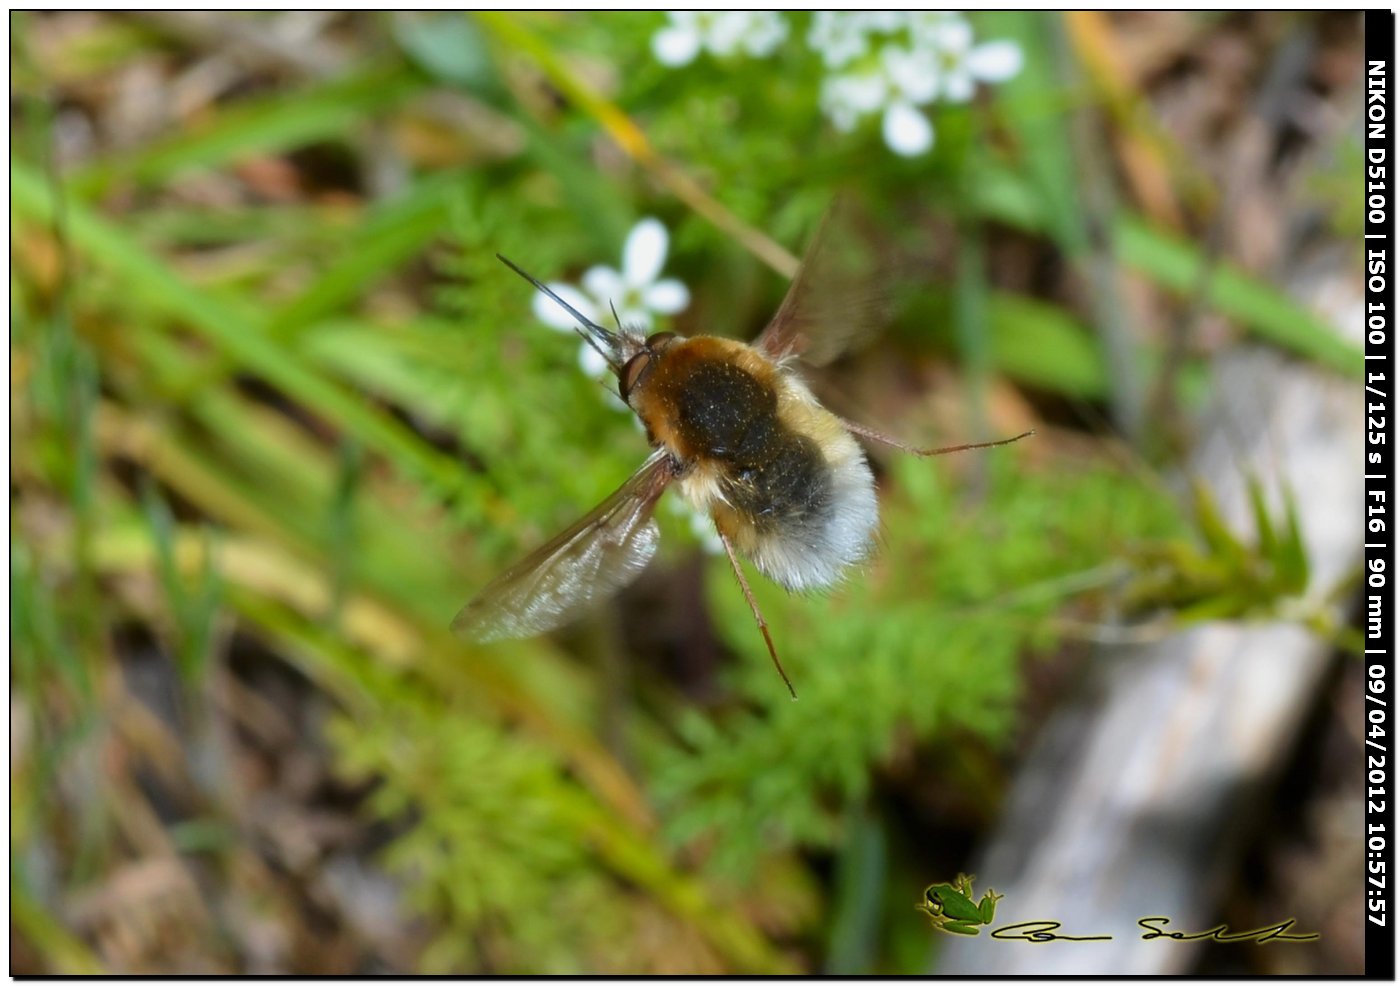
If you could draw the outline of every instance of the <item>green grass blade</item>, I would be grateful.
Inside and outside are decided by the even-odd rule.
[[[1225,264],[1219,264],[1206,282],[1205,299],[1208,305],[1245,326],[1261,338],[1348,375],[1360,378],[1365,363],[1360,349],[1344,339],[1325,320],[1279,291]],[[1136,268],[1176,294],[1187,295],[1199,287],[1201,266],[1208,261],[1198,245],[1151,225],[1137,215],[1123,215],[1115,225],[1120,257],[1127,266]]]
[[[458,464],[421,441],[412,431],[327,379],[312,372],[291,353],[272,342],[256,317],[247,307],[208,295],[189,284],[155,256],[99,216],[76,202],[68,203],[68,218],[74,248],[121,278],[152,311],[185,324],[206,339],[235,364],[254,373],[323,414],[404,469],[432,481],[440,492],[456,490],[461,480]],[[11,173],[12,204],[18,217],[34,222],[49,222],[53,205],[42,180],[29,166],[14,160]]]
[[[441,233],[447,222],[450,195],[461,178],[453,174],[445,179],[423,183],[411,193],[382,207],[371,214],[359,229],[348,231],[344,241],[352,246],[301,294],[274,314],[269,325],[269,334],[280,338],[296,332],[319,319],[342,309],[346,303],[361,296],[377,279],[420,253],[426,244]]]

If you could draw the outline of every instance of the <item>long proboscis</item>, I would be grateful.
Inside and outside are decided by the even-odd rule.
[[[590,320],[546,285],[500,253],[496,253],[497,258],[540,291],[567,311],[580,323],[581,328],[575,328],[579,335],[605,359],[614,372],[620,372],[622,368],[618,353],[618,342],[615,334]]]

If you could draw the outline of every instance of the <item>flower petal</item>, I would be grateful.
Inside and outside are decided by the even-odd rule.
[[[973,37],[971,25],[959,16],[949,16],[936,22],[925,29],[925,36],[936,48],[943,52],[957,54],[965,53],[972,45]]]
[[[688,290],[682,282],[674,279],[666,279],[655,283],[646,289],[643,295],[644,304],[657,314],[668,315],[681,311],[688,305],[690,298]]]
[[[820,101],[823,109],[839,130],[849,130],[859,117],[875,112],[883,106],[888,96],[889,85],[882,72],[876,70],[849,73],[827,77],[822,86]]]
[[[776,11],[752,11],[750,15],[749,29],[742,43],[744,50],[756,57],[764,57],[772,53],[788,36],[790,26],[782,14]]]
[[[725,57],[732,55],[737,51],[750,27],[750,13],[745,11],[724,11],[712,13],[705,39],[705,44],[709,51],[718,56]]]
[[[975,81],[972,74],[968,69],[966,60],[960,60],[957,64],[948,68],[941,81],[941,88],[942,98],[948,102],[959,103],[970,101],[975,90]]]
[[[832,11],[815,11],[807,39],[810,47],[820,53],[827,68],[839,68],[864,55],[869,47],[857,13]]]
[[[624,327],[643,333],[649,332],[654,323],[652,312],[639,304],[618,307],[618,317]]]
[[[1020,72],[1023,62],[1023,55],[1019,45],[1010,41],[994,41],[977,46],[968,55],[966,64],[969,71],[976,79],[989,83],[1000,82],[1010,79]]]
[[[620,303],[627,292],[627,287],[622,275],[612,268],[602,265],[597,265],[586,271],[581,279],[582,287],[595,301],[600,310],[607,308],[609,302]]]
[[[532,302],[532,309],[536,317],[547,326],[554,329],[567,332],[573,331],[579,325],[572,315],[556,302],[544,294],[536,292]],[[571,285],[560,283],[551,283],[547,286],[564,301],[575,308],[588,319],[597,320],[597,311],[593,302]]]
[[[701,43],[700,34],[692,27],[673,26],[660,30],[652,37],[651,44],[652,50],[659,62],[670,67],[679,67],[692,62],[699,52]]]
[[[893,34],[907,27],[909,20],[909,12],[901,11],[883,11],[875,10],[860,12],[854,15],[858,18],[860,29],[868,33]]]
[[[640,221],[630,232],[624,246],[622,276],[628,286],[640,288],[650,284],[657,278],[664,264],[668,247],[668,234],[663,224],[655,218],[647,218]]]
[[[938,62],[928,48],[908,49],[890,44],[881,51],[881,58],[885,72],[893,88],[906,100],[915,104],[923,104],[932,100],[938,93]]]
[[[591,377],[599,377],[609,369],[609,364],[603,356],[589,344],[584,343],[579,350],[578,363],[585,374]]]
[[[930,150],[934,141],[934,130],[928,118],[911,104],[904,102],[895,102],[887,109],[883,117],[882,130],[886,144],[897,154],[908,157],[916,156]]]

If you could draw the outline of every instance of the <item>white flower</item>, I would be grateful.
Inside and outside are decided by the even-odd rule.
[[[824,12],[815,14],[807,43],[820,54],[828,68],[839,69],[822,81],[820,107],[839,131],[849,132],[866,116],[880,115],[884,141],[897,155],[914,156],[927,152],[934,144],[934,126],[920,108],[941,99],[959,103],[970,99],[978,82],[1002,82],[1019,72],[1023,60],[1019,46],[1003,41],[974,46],[971,25],[955,12]]]
[[[629,233],[624,245],[621,271],[602,265],[592,267],[581,277],[583,291],[568,284],[553,282],[548,284],[549,289],[589,320],[603,324],[612,320],[614,311],[621,324],[645,332],[652,328],[655,316],[675,314],[689,305],[689,293],[684,284],[674,279],[659,279],[667,255],[669,237],[664,225],[656,218],[646,218],[637,223]],[[549,327],[572,334],[578,326],[572,315],[545,294],[536,292],[532,304],[535,316]],[[606,361],[591,345],[583,343],[579,355],[580,367],[591,376],[601,376],[608,368]]]
[[[573,316],[545,294],[538,292],[533,297],[532,308],[537,318],[550,328],[566,333],[574,333],[577,323]],[[591,321],[599,321],[601,315],[593,300],[583,294],[571,285],[551,281],[547,286],[563,301]]]
[[[971,27],[965,21],[951,20],[944,24],[931,39],[938,56],[942,97],[951,102],[965,102],[971,99],[977,82],[1003,82],[1019,73],[1022,65],[1022,54],[1015,42],[1003,41],[991,42],[974,47]]]
[[[670,24],[652,37],[652,49],[658,60],[672,68],[691,63],[703,49],[719,57],[730,57],[741,49],[751,56],[763,57],[771,53],[788,35],[788,23],[777,11],[667,11]]]
[[[684,309],[689,304],[689,293],[684,284],[674,279],[658,280],[668,251],[668,233],[659,220],[648,218],[640,221],[630,232],[624,245],[622,271],[601,265],[590,268],[582,277],[583,292],[567,284],[549,283],[549,287],[586,317],[600,323],[611,320],[613,309],[622,324],[645,331],[653,327],[655,315],[671,315]],[[573,332],[577,324],[570,314],[544,294],[536,294],[533,304],[535,315],[547,325],[565,332]]]

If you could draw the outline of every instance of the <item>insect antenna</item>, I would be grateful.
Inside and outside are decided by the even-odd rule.
[[[621,372],[622,366],[618,354],[618,345],[616,335],[586,317],[547,286],[501,254],[497,253],[497,258],[572,315],[583,326],[574,330],[603,357],[614,372]]]

